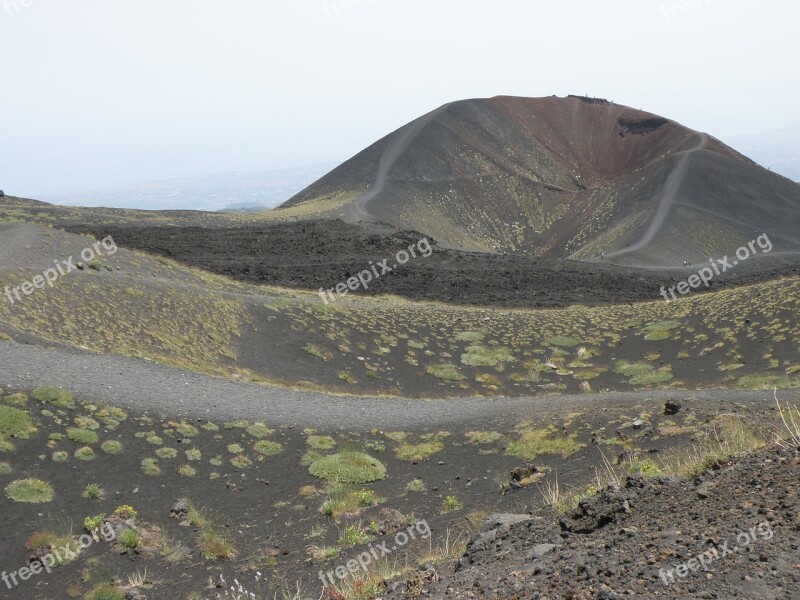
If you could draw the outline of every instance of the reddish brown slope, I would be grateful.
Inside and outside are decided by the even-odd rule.
[[[777,238],[785,240],[782,250],[797,250],[797,235],[784,235],[785,225],[800,226],[800,213],[778,209],[772,213],[770,202],[800,207],[800,191],[797,186],[761,168],[722,143],[656,115],[601,100],[582,98],[499,98],[463,101],[443,106],[382,139],[287,202],[282,209],[338,217],[349,221],[370,220],[425,232],[445,244],[475,250],[527,252],[562,257],[589,258],[598,254],[619,252],[619,260],[631,264],[660,264],[663,258],[673,265],[676,255],[700,258],[718,248],[708,248],[708,239],[716,240],[719,251],[731,252],[753,234],[750,219],[760,215],[745,208],[760,194]],[[697,205],[697,191],[702,187],[704,197],[699,208],[713,212],[718,204],[733,205],[740,224],[732,227],[730,221],[711,222],[712,235],[692,233],[689,239],[675,245],[676,215],[689,197]],[[730,190],[721,182],[741,172],[748,172],[747,190]],[[712,164],[717,185],[710,190],[697,178],[698,170]]]

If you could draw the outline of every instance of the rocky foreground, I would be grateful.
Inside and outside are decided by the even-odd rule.
[[[395,599],[414,597],[523,599],[707,598],[800,599],[800,451],[772,448],[716,468],[691,481],[674,479],[630,477],[620,485],[607,488],[558,520],[534,515],[492,515],[454,568],[422,569],[405,582],[392,584],[385,597]]]

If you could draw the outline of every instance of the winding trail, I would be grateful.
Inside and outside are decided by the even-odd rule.
[[[154,413],[162,416],[226,420],[238,419],[264,420],[273,425],[366,431],[374,427],[378,428],[426,431],[461,425],[484,428],[513,427],[523,420],[532,418],[545,419],[551,412],[603,410],[640,404],[644,397],[662,400],[680,400],[690,396],[700,401],[731,403],[762,402],[770,393],[721,390],[691,391],[678,390],[508,398],[457,398],[446,400],[431,400],[334,396],[238,382],[165,367],[144,360],[65,349],[48,350],[32,345],[0,342],[0,382],[11,389],[29,391],[41,385],[55,385],[68,389],[81,399],[94,400],[133,411]]]
[[[396,132],[382,154],[376,175],[369,190],[349,206],[350,217],[356,221],[363,220],[370,220],[371,216],[365,207],[374,199],[381,194],[385,187],[389,173],[400,157],[410,146],[420,133],[438,116],[451,105],[447,104],[421,117],[405,126]]]
[[[659,204],[646,231],[639,240],[625,249],[606,254],[606,258],[612,258],[639,250],[650,243],[660,230],[675,202],[686,175],[692,154],[707,147],[709,140],[707,134],[697,133],[698,142],[695,147],[675,154],[675,156],[682,155],[681,159],[676,167],[666,179]]]

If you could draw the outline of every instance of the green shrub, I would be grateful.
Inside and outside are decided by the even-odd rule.
[[[270,456],[278,454],[282,451],[282,447],[280,443],[264,440],[262,440],[255,443],[253,447],[254,451],[259,454],[263,456]]]
[[[654,366],[648,363],[638,362],[631,362],[622,360],[617,362],[613,372],[628,377],[644,375],[651,372],[656,368]]]
[[[331,499],[329,498],[322,503],[320,510],[324,515],[329,516],[334,516],[340,509],[343,504],[343,501],[338,499]]]
[[[163,447],[156,450],[156,454],[159,458],[166,459],[173,459],[177,457],[178,453],[176,449],[167,447]]]
[[[579,341],[571,337],[567,336],[554,336],[546,340],[547,343],[552,346],[565,347],[573,347],[578,345]]]
[[[90,499],[98,500],[103,498],[105,494],[104,490],[102,488],[99,484],[88,484],[82,494],[82,497]]]
[[[373,490],[359,490],[356,494],[357,502],[363,507],[368,507],[375,506],[378,502],[378,498]]]
[[[35,479],[24,479],[12,482],[6,486],[5,491],[7,497],[16,502],[25,503],[44,503],[52,501],[54,494],[54,490],[50,484],[41,480]]]
[[[514,362],[516,360],[508,350],[501,348],[491,348],[484,346],[475,345],[467,348],[465,352],[461,355],[461,362],[467,366],[480,367],[493,367],[502,362]]]
[[[28,404],[28,398],[26,394],[20,393],[16,393],[8,396],[4,399],[5,403],[16,408],[26,408]]]
[[[533,461],[540,455],[561,455],[564,459],[584,447],[578,442],[576,434],[562,435],[556,430],[548,428],[523,429],[519,437],[508,444],[505,454],[514,456],[526,461]]]
[[[495,431],[470,431],[465,434],[471,444],[489,444],[498,440],[502,437],[500,433]]]
[[[360,526],[352,525],[346,527],[344,531],[342,532],[338,541],[341,546],[350,547],[365,543],[370,538]]]
[[[124,547],[130,550],[135,550],[139,546],[140,542],[140,536],[135,530],[131,529],[127,529],[120,534],[120,544]]]
[[[266,424],[262,423],[256,423],[247,427],[247,431],[250,436],[261,439],[268,437],[274,433],[274,430],[270,429]]]
[[[103,584],[95,587],[84,596],[84,600],[125,600],[125,594],[118,590],[112,585]]]
[[[627,466],[628,473],[632,475],[639,474],[646,478],[652,478],[662,476],[662,471],[652,459],[645,458],[631,461]]]
[[[201,529],[199,540],[199,544],[202,557],[207,560],[227,560],[235,558],[237,554],[230,536],[215,529],[207,526]]]
[[[135,519],[138,515],[138,511],[129,505],[120,505],[115,509],[114,514],[121,519],[126,520]]]
[[[344,452],[324,457],[311,464],[308,471],[311,475],[328,481],[346,484],[365,484],[384,479],[386,475],[386,468],[380,461],[362,452]]]
[[[630,378],[629,383],[634,386],[647,385],[654,385],[671,380],[673,376],[669,368],[664,368],[644,374],[635,376]]]
[[[411,462],[419,462],[442,450],[443,446],[442,442],[437,439],[417,444],[413,444],[405,443],[396,448],[395,454],[398,459]]]
[[[483,333],[479,332],[471,331],[464,331],[466,332],[461,332],[456,335],[456,340],[461,341],[473,343],[482,341],[485,337]]]
[[[77,416],[74,420],[77,426],[82,429],[88,429],[94,431],[100,429],[100,423],[93,418],[86,416]]]
[[[142,470],[146,475],[155,476],[160,474],[161,472],[160,468],[156,459],[150,458],[146,458],[141,461]]]
[[[178,423],[171,423],[175,428],[176,432],[183,437],[194,437],[199,434],[199,430],[192,425],[186,422],[182,422]]]
[[[419,493],[427,491],[426,487],[423,480],[419,478],[416,478],[409,483],[406,487],[407,491],[417,492]]]
[[[252,461],[244,455],[238,455],[231,458],[230,463],[235,467],[239,469],[246,469],[252,465]]]
[[[189,465],[182,465],[178,470],[178,472],[182,477],[189,478],[196,476],[196,469],[195,469]]]
[[[25,412],[12,406],[0,405],[0,439],[5,439],[13,437],[17,438],[26,439],[33,435],[37,431],[30,416]]]
[[[452,495],[445,496],[443,503],[443,511],[447,513],[453,512],[463,509],[463,504],[459,501],[457,497]]]
[[[97,515],[84,518],[84,529],[90,533],[94,531],[99,530],[102,526],[106,518],[106,513],[102,513]]]
[[[336,446],[336,442],[331,436],[317,435],[311,435],[306,438],[306,444],[310,447],[316,450],[330,450]]]
[[[431,365],[426,368],[427,373],[441,379],[448,381],[460,381],[465,379],[466,377],[460,373],[456,365],[449,363],[443,363],[441,364]]]
[[[90,461],[95,459],[96,457],[94,450],[90,447],[86,446],[75,451],[74,456],[78,459],[84,461]]]
[[[50,404],[58,408],[71,409],[75,409],[75,402],[70,392],[61,388],[50,386],[45,386],[35,389],[32,394],[33,398],[42,403]]]
[[[123,446],[121,442],[114,440],[109,440],[104,442],[101,446],[102,451],[107,454],[114,455],[118,454],[123,451]]]
[[[82,445],[89,445],[97,443],[99,440],[98,434],[94,431],[77,428],[71,428],[67,430],[67,438]]]

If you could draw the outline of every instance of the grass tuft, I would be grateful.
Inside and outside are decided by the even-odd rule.
[[[15,481],[7,485],[5,489],[6,496],[15,502],[36,504],[49,502],[53,500],[54,494],[53,487],[47,482],[37,479],[25,479]]]
[[[58,408],[67,409],[75,409],[75,403],[71,393],[64,389],[52,386],[43,386],[34,390],[32,394],[33,398],[42,403],[50,404]]]
[[[313,476],[331,482],[356,485],[370,483],[384,479],[387,471],[384,465],[376,459],[364,453],[352,451],[340,453],[320,458],[311,464],[308,472]]]
[[[25,412],[12,406],[0,405],[0,441],[11,437],[16,438],[27,439],[37,431],[30,416]]]

